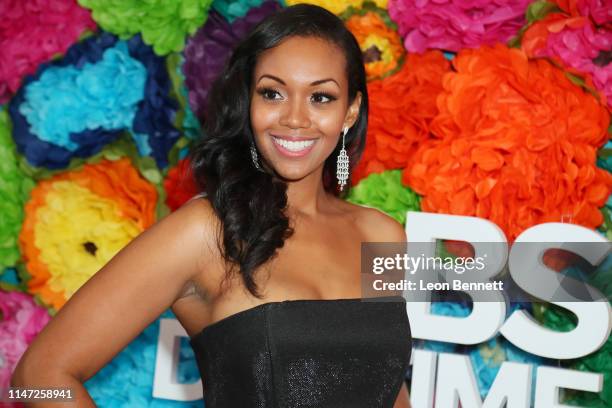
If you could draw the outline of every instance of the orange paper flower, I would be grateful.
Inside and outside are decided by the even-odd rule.
[[[503,228],[510,241],[531,225],[564,219],[590,228],[596,228],[603,220],[599,207],[603,206],[612,189],[612,175],[596,167],[596,151],[608,138],[609,114],[597,99],[569,81],[564,72],[543,59],[529,60],[521,50],[498,46],[462,50],[452,62],[456,72],[444,76],[444,90],[437,98],[438,114],[431,123],[430,129],[435,137],[425,140],[404,170],[403,181],[423,196],[422,211],[478,216],[491,220]]]
[[[56,309],[61,308],[70,296],[132,239],[154,223],[157,194],[155,187],[144,181],[127,158],[111,162],[104,160],[97,164],[87,164],[80,170],[61,173],[47,180],[41,181],[32,191],[30,200],[25,207],[25,219],[19,238],[21,248],[29,274],[28,291],[39,296],[44,303]]]
[[[371,4],[368,4],[368,8],[360,9],[349,8],[353,13],[346,19],[346,25],[356,38],[364,54],[364,61],[368,81],[376,79],[381,79],[394,73],[400,68],[405,53],[402,40],[393,23],[385,10],[375,7]]]
[[[381,80],[373,81],[368,84],[368,91],[370,106],[366,147],[361,160],[353,173],[352,180],[353,184],[372,173],[379,173],[385,170],[404,168],[410,156],[419,144],[428,138],[430,122],[437,115],[436,98],[438,93],[442,91],[442,76],[449,71],[450,64],[439,51],[429,51],[422,54],[409,54],[400,71],[393,75]]]

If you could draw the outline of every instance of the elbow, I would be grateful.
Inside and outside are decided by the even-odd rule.
[[[10,378],[10,387],[25,387],[28,383],[28,374],[26,373],[25,364],[23,356],[22,357],[13,371]]]
[[[41,373],[46,371],[40,362],[36,360],[35,356],[32,356],[28,349],[21,357],[12,373],[10,380],[10,387],[25,387],[29,385],[33,385],[32,383],[37,381],[36,375],[40,376]]]
[[[55,379],[63,377],[63,374],[57,368],[59,367],[51,367],[45,358],[38,358],[35,353],[31,353],[29,348],[21,357],[10,378],[10,387],[18,387],[41,386],[44,384],[52,383]]]

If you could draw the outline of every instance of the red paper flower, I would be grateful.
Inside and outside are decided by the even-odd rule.
[[[186,158],[181,160],[176,166],[169,170],[168,174],[163,184],[167,195],[165,203],[173,212],[196,194],[198,193],[191,170],[189,160]]]

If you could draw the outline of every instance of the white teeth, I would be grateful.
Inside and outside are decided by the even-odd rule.
[[[279,138],[273,137],[274,142],[286,149],[294,152],[298,152],[307,148],[311,146],[314,142],[314,140],[294,141],[289,141]]]

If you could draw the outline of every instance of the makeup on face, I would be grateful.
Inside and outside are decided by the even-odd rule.
[[[253,75],[253,85],[251,105],[251,122],[258,150],[274,167],[279,173],[289,179],[298,179],[322,166],[337,145],[347,112],[347,83],[344,58],[338,58],[339,49],[333,45],[316,38],[292,37],[259,56]]]

